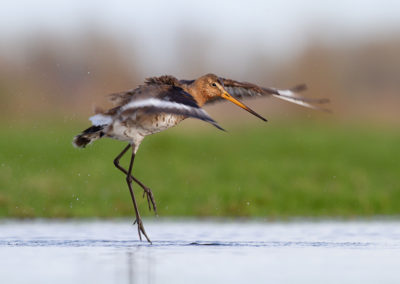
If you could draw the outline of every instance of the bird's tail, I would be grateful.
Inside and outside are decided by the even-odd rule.
[[[99,126],[92,126],[85,130],[80,134],[74,137],[73,142],[72,142],[74,146],[79,148],[83,148],[87,145],[100,138],[104,135],[103,129],[105,125],[101,125]]]

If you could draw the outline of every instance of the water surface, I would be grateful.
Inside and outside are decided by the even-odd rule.
[[[1,221],[0,226],[0,283],[178,283],[323,283],[400,283],[400,221],[356,221],[352,222],[330,221],[270,222],[226,221],[207,221],[145,220],[145,228],[153,244],[138,241],[137,230],[129,220],[92,221]]]

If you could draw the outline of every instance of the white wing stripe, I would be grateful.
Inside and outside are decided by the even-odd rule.
[[[125,105],[121,108],[121,112],[122,112],[128,109],[140,108],[144,107],[148,107],[153,106],[151,107],[169,108],[174,109],[191,110],[195,109],[195,108],[187,106],[186,105],[174,102],[166,101],[161,100],[153,98],[148,99],[133,101]]]
[[[292,97],[296,97],[296,94],[290,90],[277,90],[278,93],[284,96]]]
[[[149,107],[157,109],[158,107],[160,112],[168,112],[186,115],[200,119],[211,123],[219,129],[223,130],[208,114],[205,110],[201,108],[197,108],[174,102],[166,101],[154,98],[149,98],[147,99],[132,101],[125,105],[121,107],[118,113],[124,115],[125,110],[126,111]],[[111,124],[115,116],[111,116],[102,114],[98,114],[90,117],[92,124],[96,126],[103,125],[107,125]]]
[[[286,96],[281,96],[279,95],[273,94],[273,96],[279,99],[291,102],[292,103],[306,107],[313,109],[329,112],[330,112],[329,109],[322,108],[317,106],[315,106],[306,102],[302,101],[295,97],[291,97],[284,95]]]

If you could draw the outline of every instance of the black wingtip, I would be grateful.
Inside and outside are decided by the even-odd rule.
[[[330,103],[331,102],[330,99],[326,98],[321,98],[323,99],[320,99],[316,102],[322,104]]]
[[[305,91],[308,88],[306,84],[301,84],[297,85],[290,89],[290,91],[297,93]]]
[[[216,123],[213,123],[214,126],[218,129],[222,131],[227,132],[227,131]]]

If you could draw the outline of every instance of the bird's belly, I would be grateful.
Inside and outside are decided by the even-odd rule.
[[[127,141],[131,141],[135,144],[142,141],[145,136],[160,132],[176,125],[185,118],[184,116],[171,114],[156,114],[152,115],[137,115],[134,117],[122,121],[117,119],[109,128],[109,132],[108,130],[106,135],[115,139]]]
[[[140,143],[142,139],[143,141],[144,135],[138,131],[138,130],[134,125],[130,125],[125,122],[127,121],[122,121],[116,120],[113,124],[108,127],[107,136],[118,140],[134,142],[132,143],[136,144]]]
[[[145,134],[148,135],[160,132],[176,125],[184,119],[184,117],[180,115],[168,114],[156,114],[149,117],[151,119],[145,119],[140,122],[138,126],[140,126],[140,127]]]

